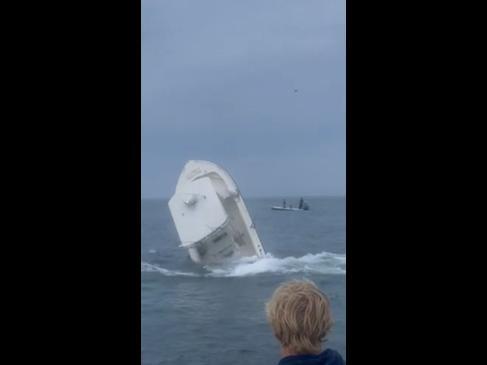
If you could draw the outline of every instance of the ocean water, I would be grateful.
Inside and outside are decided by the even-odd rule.
[[[244,199],[267,254],[263,259],[244,259],[231,265],[208,267],[199,267],[190,260],[185,250],[178,247],[179,241],[167,204],[167,200],[142,200],[141,291],[141,353],[143,365],[176,364],[212,365],[227,364],[243,365],[253,364],[272,365],[280,361],[279,346],[266,321],[264,306],[274,290],[281,282],[292,279],[312,279],[331,299],[333,317],[335,322],[325,346],[338,350],[345,359],[346,332],[345,327],[346,284],[345,227],[345,197],[316,197],[304,199],[310,206],[310,211],[300,212],[272,211],[269,207],[282,204],[282,198]],[[300,197],[284,197],[288,203],[297,206]]]

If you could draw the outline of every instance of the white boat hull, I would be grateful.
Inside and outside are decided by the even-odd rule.
[[[274,206],[270,209],[274,210],[285,211],[306,211],[306,209],[295,208],[285,207]]]
[[[206,161],[197,161],[191,160],[185,165],[179,178],[175,193],[169,201],[169,208],[181,242],[180,247],[187,249],[190,257],[194,262],[201,264],[218,263],[245,256],[264,256],[265,252],[237,186],[235,182],[225,170],[213,163]]]

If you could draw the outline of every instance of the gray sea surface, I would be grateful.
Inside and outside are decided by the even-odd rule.
[[[210,267],[200,267],[192,262],[184,249],[180,248],[177,233],[168,208],[167,200],[142,199],[141,264],[141,347],[142,365],[182,364],[206,365],[233,364],[237,365],[260,364],[272,365],[280,361],[279,346],[266,320],[264,308],[273,291],[281,282],[292,279],[312,279],[331,299],[333,317],[335,322],[325,346],[338,350],[345,359],[346,335],[345,327],[346,283],[346,273],[345,197],[304,197],[310,207],[309,211],[295,212],[270,210],[271,206],[281,204],[283,198],[290,204],[297,206],[300,197],[258,198],[250,199],[243,197],[266,252],[266,257],[259,259],[243,259],[236,263]]]

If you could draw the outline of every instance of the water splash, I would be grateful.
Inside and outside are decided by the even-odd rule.
[[[327,252],[323,252],[318,254],[308,254],[304,256],[296,258],[297,257],[276,258],[269,254],[260,259],[254,258],[245,258],[234,264],[213,266],[204,267],[211,272],[207,276],[224,277],[231,277],[250,276],[267,273],[280,274],[298,273],[317,274],[346,274],[346,256]]]
[[[169,270],[158,266],[158,265],[146,263],[147,262],[141,262],[141,272],[157,272],[162,274],[166,276],[189,276],[196,277],[201,275],[197,275],[199,274],[188,272],[184,272],[173,270]]]
[[[277,258],[268,252],[263,258],[251,257],[245,257],[233,262],[217,265],[211,265],[203,266],[207,273],[202,274],[191,272],[184,272],[166,269],[153,264],[142,262],[141,272],[158,272],[166,276],[218,277],[241,277],[252,276],[262,274],[274,274],[276,275],[294,273],[319,274],[346,274],[346,255],[327,252],[322,252],[317,254],[307,254],[301,257],[293,257]]]

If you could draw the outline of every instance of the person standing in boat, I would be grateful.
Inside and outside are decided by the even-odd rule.
[[[266,314],[274,335],[280,343],[282,357],[278,365],[346,365],[339,352],[329,348],[322,351],[322,344],[325,340],[333,323],[330,308],[330,304],[326,295],[311,281],[291,281],[280,285],[275,291],[266,306]]]
[[[302,197],[300,199],[299,205],[299,209],[303,209],[303,205],[304,201]]]
[[[284,198],[283,203],[283,208],[286,208],[286,201]]]

